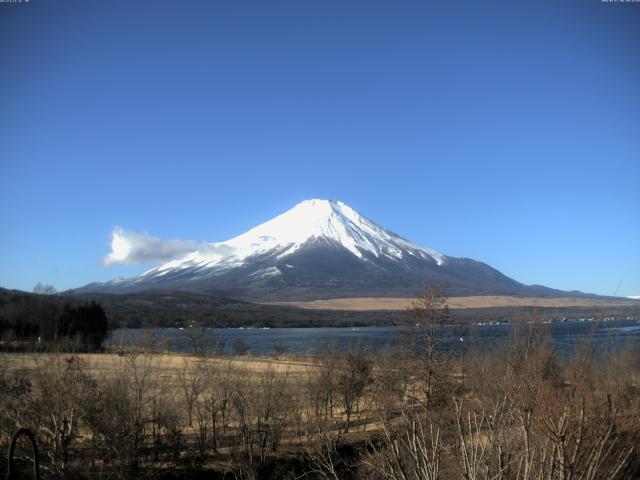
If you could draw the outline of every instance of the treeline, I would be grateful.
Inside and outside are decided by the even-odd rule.
[[[405,316],[404,312],[361,312],[309,310],[287,306],[258,304],[225,297],[200,293],[173,291],[149,291],[127,294],[82,294],[75,297],[84,301],[96,301],[103,305],[114,328],[141,328],[198,326],[211,328],[258,327],[271,327],[358,326],[388,325],[402,321]]]
[[[30,303],[35,314],[51,305],[60,310],[66,302],[75,305],[93,302],[100,304],[105,310],[110,329],[123,328],[150,328],[198,326],[212,328],[261,327],[350,327],[402,325],[406,319],[406,311],[357,311],[309,310],[287,306],[258,304],[210,294],[175,291],[152,291],[124,294],[74,294],[40,295],[0,289],[0,312],[7,303],[21,302]],[[461,309],[451,311],[450,323],[465,324],[495,321],[516,323],[529,321],[534,315],[538,318],[553,319],[571,318],[640,317],[640,306],[621,306],[617,307],[508,307]]]
[[[309,310],[287,306],[258,304],[210,294],[174,291],[148,291],[128,294],[81,294],[74,297],[79,301],[95,301],[104,306],[113,328],[138,328],[199,326],[212,328],[247,327],[354,327],[404,324],[407,311],[359,311]],[[461,309],[451,311],[450,322],[464,324],[493,321],[510,322],[528,322],[534,314],[541,318],[552,319],[588,317],[602,318],[613,316],[624,318],[629,315],[640,317],[640,305],[613,307],[508,307]]]
[[[96,302],[78,303],[65,298],[48,295],[29,294],[20,292],[11,293],[6,291],[0,297],[0,348],[17,350],[30,349],[45,349],[51,344],[58,346],[65,344],[74,349],[94,351],[99,350],[108,333],[108,323],[104,308]]]

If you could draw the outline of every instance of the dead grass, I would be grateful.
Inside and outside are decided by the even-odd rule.
[[[302,373],[316,366],[311,359],[302,362],[299,358],[282,356],[278,358],[264,357],[237,357],[205,358],[192,355],[173,353],[155,353],[152,358],[154,371],[166,378],[175,377],[179,371],[203,361],[215,364],[226,364],[230,362],[232,367],[245,369],[257,373],[272,368],[277,373]],[[17,370],[29,370],[36,367],[36,362],[46,362],[56,356],[68,357],[72,356],[77,357],[85,363],[87,372],[93,375],[105,375],[116,370],[126,358],[116,353],[79,353],[75,354],[67,353],[44,353],[40,354],[28,353],[0,353],[0,364],[5,371],[9,372]],[[142,355],[136,361],[142,362]]]
[[[498,296],[469,296],[467,297],[448,297],[448,304],[451,309],[491,308],[496,307],[611,307],[629,305],[637,305],[640,303],[631,299],[605,300],[585,298],[550,298],[528,297]],[[410,305],[412,298],[355,297],[353,298],[344,298],[320,300],[289,302],[272,302],[268,304],[286,305],[309,309],[359,311],[390,310],[406,310]]]

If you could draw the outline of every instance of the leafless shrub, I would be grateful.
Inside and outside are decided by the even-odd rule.
[[[232,345],[233,349],[237,356],[238,355],[246,355],[249,351],[249,345],[241,339],[237,338],[239,339],[234,340],[233,344]]]
[[[428,407],[434,400],[435,396],[441,394],[437,387],[443,382],[445,369],[441,365],[442,357],[437,355],[437,350],[441,342],[437,331],[438,327],[446,323],[449,317],[449,311],[446,295],[443,288],[437,284],[427,284],[423,292],[415,299],[411,303],[407,313],[408,332],[404,335],[405,357],[407,361],[412,358],[419,360],[413,376],[412,386],[420,391],[413,395],[415,401],[423,401]]]
[[[254,398],[256,405],[256,435],[262,462],[264,460],[268,451],[275,451],[279,445],[288,422],[288,410],[291,400],[291,394],[288,379],[288,372],[277,374],[273,368],[269,367],[260,374],[257,394]]]
[[[185,358],[183,365],[178,374],[178,381],[184,402],[187,419],[187,423],[190,428],[193,424],[193,410],[203,389],[203,373],[201,365],[192,363]]]
[[[143,457],[146,433],[157,427],[161,420],[153,417],[153,413],[157,411],[157,402],[162,394],[162,385],[160,379],[153,374],[154,366],[158,358],[149,352],[140,353],[130,352],[115,360],[111,376],[102,379],[94,396],[86,405],[87,414],[87,427],[91,432],[94,445],[104,462],[114,465],[115,471],[127,476],[139,470]]]
[[[466,410],[461,402],[455,402],[458,424],[458,457],[461,471],[468,478],[488,479],[515,478],[527,479],[548,478],[568,479],[575,478],[621,478],[630,463],[638,438],[638,423],[627,397],[615,392],[634,391],[629,381],[621,378],[634,370],[621,371],[618,357],[595,359],[589,343],[577,349],[569,361],[563,362],[554,351],[546,335],[530,327],[526,333],[513,341],[504,352],[474,358],[474,402]]]
[[[533,323],[515,331],[510,343],[491,352],[468,351],[467,390],[459,390],[459,366],[434,350],[432,360],[388,350],[372,354],[356,347],[345,354],[327,353],[291,370],[283,364],[272,366],[273,357],[255,365],[236,358],[163,356],[149,348],[125,349],[99,374],[77,356],[57,353],[35,356],[32,365],[0,372],[0,443],[22,425],[36,431],[46,459],[45,472],[50,476],[69,476],[86,455],[87,470],[111,478],[138,478],[155,466],[180,462],[182,468],[216,465],[241,478],[255,478],[275,457],[304,452],[309,469],[307,478],[339,479],[352,474],[356,464],[362,478],[415,480],[464,478],[470,480],[557,480],[633,478],[638,461],[640,438],[640,365],[638,351],[632,348],[595,352],[589,342],[567,357],[558,355],[545,331]],[[168,359],[163,371],[157,366]]]
[[[310,402],[313,407],[312,415],[309,415],[310,420],[316,423],[328,423],[333,416],[333,412],[337,387],[337,368],[338,358],[334,351],[331,350],[321,355],[316,369],[309,373],[306,379],[306,386]],[[311,430],[316,430],[312,426]]]
[[[214,338],[209,330],[203,327],[191,327],[182,330],[182,337],[185,342],[192,351],[193,355],[198,356],[203,356],[209,354],[212,356],[220,356],[224,350],[225,343],[218,339]]]
[[[310,462],[310,466],[309,473],[323,480],[340,480],[343,478],[341,474],[341,459],[337,449],[337,437],[330,432],[320,430],[309,436],[305,449]]]
[[[232,393],[232,379],[236,375],[230,360],[221,365],[214,363],[208,363],[203,366],[203,389],[202,391],[204,408],[210,424],[211,434],[211,446],[213,451],[217,451],[220,445],[220,437],[226,432],[229,425],[229,415]]]
[[[440,478],[440,463],[443,452],[441,437],[439,428],[423,414],[419,414],[414,410],[402,412],[397,423],[385,421],[381,425],[379,437],[373,437],[364,453],[363,464],[360,470],[360,476],[364,479],[415,480],[435,480]]]
[[[0,445],[6,446],[14,432],[22,425],[28,424],[27,418],[28,414],[26,404],[32,393],[32,381],[29,374],[23,371],[16,371],[8,373],[3,371],[0,374],[0,411],[2,411],[0,418]]]
[[[338,370],[337,377],[337,391],[339,392],[345,417],[345,422],[344,429],[345,433],[349,432],[351,421],[353,414],[358,412],[359,403],[367,386],[371,383],[372,366],[373,364],[367,352],[361,348],[356,348],[349,352],[341,363]]]
[[[379,405],[383,410],[387,414],[395,409],[399,402],[403,403],[409,386],[411,374],[410,363],[409,359],[404,356],[402,349],[391,349],[387,347],[376,352],[374,368],[376,382],[378,385],[376,399]]]
[[[274,351],[278,356],[283,355],[287,353],[287,348],[283,343],[279,342],[274,345]]]

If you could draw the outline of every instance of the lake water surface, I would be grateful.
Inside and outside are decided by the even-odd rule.
[[[251,354],[271,354],[281,348],[293,354],[315,354],[334,348],[339,351],[345,351],[357,345],[367,346],[374,349],[393,345],[398,339],[398,333],[403,331],[403,327],[365,327],[359,328],[332,327],[326,328],[216,329],[207,329],[203,332],[204,340],[199,338],[199,343],[205,343],[210,351],[215,345],[223,346],[225,352],[232,353],[234,342],[239,339],[247,345]],[[636,320],[611,320],[607,321],[576,321],[558,322],[540,326],[548,332],[560,354],[569,354],[577,345],[586,341],[592,341],[596,351],[605,352],[624,345],[640,346],[640,323]],[[441,349],[459,354],[463,344],[465,350],[498,346],[510,340],[516,328],[522,333],[527,326],[516,327],[509,324],[498,325],[444,326],[438,328],[438,337],[441,342]],[[188,337],[194,332],[189,329],[160,328],[151,330],[119,329],[114,331],[109,341],[110,345],[130,345],[153,339],[154,343],[178,352],[189,352],[194,349]]]

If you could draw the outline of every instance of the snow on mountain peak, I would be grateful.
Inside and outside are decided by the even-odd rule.
[[[394,259],[400,259],[407,254],[423,258],[430,257],[440,266],[444,261],[444,256],[436,251],[418,246],[373,223],[342,202],[335,200],[312,199],[303,201],[284,213],[240,235],[221,243],[212,243],[178,260],[171,261],[142,275],[161,275],[175,269],[192,268],[223,270],[240,265],[250,257],[271,252],[282,258],[292,254],[309,241],[323,240],[343,247],[360,259],[365,259],[366,254]]]

